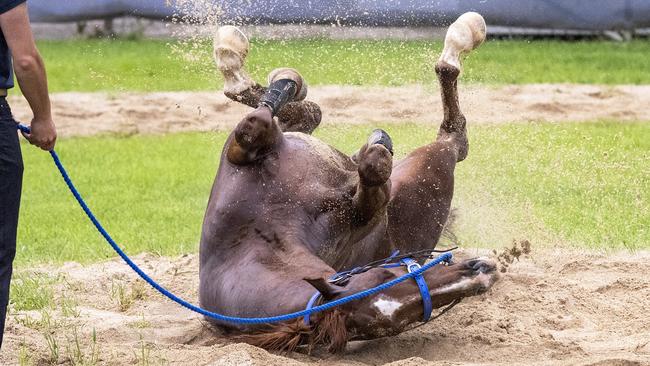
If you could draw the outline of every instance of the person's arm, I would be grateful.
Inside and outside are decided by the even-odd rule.
[[[14,64],[14,72],[23,94],[30,106],[33,113],[33,119],[31,123],[31,133],[25,136],[31,143],[45,150],[53,150],[56,140],[56,131],[52,116],[45,69],[43,61],[35,45],[29,21],[26,2],[0,15],[0,25],[8,46],[11,51]]]

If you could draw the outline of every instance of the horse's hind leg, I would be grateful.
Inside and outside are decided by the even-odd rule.
[[[217,67],[224,77],[224,94],[231,99],[254,108],[258,108],[262,97],[268,92],[267,88],[252,80],[244,70],[245,59],[248,53],[249,45],[247,37],[237,28],[233,26],[224,26],[219,28],[214,40],[214,56]],[[316,103],[304,100],[307,94],[307,86],[302,77],[297,71],[291,69],[283,68],[272,71],[269,76],[269,84],[279,77],[288,77],[296,81],[298,90],[294,98],[275,113],[280,129],[285,132],[301,132],[311,134],[320,123],[322,115],[320,108]]]
[[[447,32],[444,50],[435,67],[440,84],[444,115],[436,140],[430,144],[417,149],[396,165],[391,176],[392,183],[391,200],[388,206],[389,235],[394,245],[400,250],[416,250],[435,247],[448,217],[454,186],[454,171],[456,163],[463,160],[467,156],[468,146],[466,131],[466,120],[460,109],[458,98],[457,79],[461,70],[461,56],[479,46],[485,38],[485,22],[478,13],[466,13],[450,26]]]
[[[466,133],[466,120],[460,109],[457,86],[457,80],[461,70],[461,57],[479,46],[485,40],[486,26],[482,17],[476,13],[465,13],[449,27],[445,39],[445,46],[435,68],[440,84],[444,113],[443,121],[438,134],[438,140],[451,140],[458,152],[457,161],[463,161],[467,155],[468,145]]]

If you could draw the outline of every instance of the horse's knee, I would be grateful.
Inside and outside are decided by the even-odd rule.
[[[364,146],[360,152],[358,158],[358,171],[361,183],[367,186],[377,186],[385,183],[390,177],[392,170],[392,157],[389,151],[382,145],[372,145],[368,146]]]
[[[375,130],[366,143],[356,155],[354,159],[358,165],[359,182],[355,196],[354,203],[358,216],[357,224],[364,225],[375,218],[378,218],[386,207],[390,199],[390,189],[391,187],[390,178],[392,171],[392,143],[389,136],[383,130]]]
[[[458,131],[452,131],[450,132],[445,129],[445,125],[443,124],[440,129],[438,135],[436,145],[440,146],[440,153],[444,156],[442,160],[447,161],[447,165],[453,164],[462,161],[468,156],[469,144],[465,129]],[[464,124],[465,120],[463,116],[462,120]]]
[[[270,112],[267,108],[258,108],[247,115],[235,128],[235,137],[240,146],[250,149],[254,149],[271,143],[271,138],[273,134],[273,121]]]
[[[375,129],[369,138],[367,144],[363,146],[357,154],[355,158],[358,164],[358,171],[360,178],[362,184],[369,186],[377,186],[383,184],[389,179],[392,172],[392,157],[393,153],[392,148],[392,141],[389,135],[384,131],[380,129]]]
[[[265,107],[260,107],[247,115],[236,127],[233,133],[234,137],[230,142],[227,152],[227,157],[230,162],[234,164],[247,164],[257,159],[267,153],[279,142],[282,137],[282,132],[274,121],[269,108]]]

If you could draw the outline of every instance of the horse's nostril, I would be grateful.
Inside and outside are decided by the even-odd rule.
[[[495,267],[493,263],[486,261],[479,261],[479,262],[475,264],[474,269],[482,273],[487,273],[491,272],[495,270]]]
[[[473,259],[475,260],[470,260],[467,264],[473,271],[481,273],[489,273],[495,270],[496,268],[495,264],[491,261],[483,259]]]

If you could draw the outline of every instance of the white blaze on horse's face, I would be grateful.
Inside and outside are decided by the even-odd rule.
[[[485,40],[486,34],[486,25],[484,19],[480,14],[473,12],[467,12],[462,15],[448,28],[445,39],[445,43],[443,51],[439,59],[461,70],[461,57],[479,46]]]
[[[378,309],[381,314],[390,319],[394,313],[404,304],[391,298],[386,296],[381,296],[378,300],[373,303],[373,306]]]
[[[459,292],[466,291],[471,288],[475,285],[475,278],[463,278],[462,279],[454,283],[449,284],[440,288],[437,288],[430,291],[431,296],[441,295],[454,292]]]
[[[487,289],[493,284],[496,278],[493,274],[483,273],[481,272],[470,277],[463,277],[458,281],[439,288],[433,289],[429,292],[431,296],[442,295],[455,292],[463,292],[475,290],[479,288]],[[488,257],[481,257],[477,260],[492,262]]]

